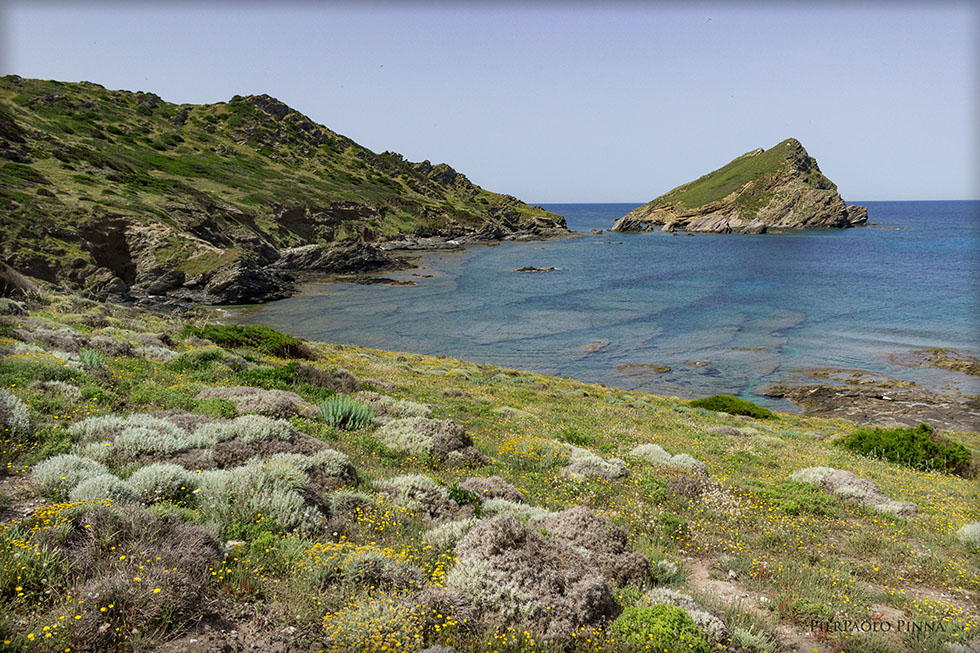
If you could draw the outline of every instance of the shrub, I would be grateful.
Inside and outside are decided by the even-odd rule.
[[[758,419],[776,419],[777,417],[773,412],[752,402],[729,395],[717,395],[690,401],[689,406],[736,415],[746,415]]]
[[[914,428],[862,428],[851,433],[844,438],[835,442],[839,446],[866,456],[879,457],[923,471],[937,470],[967,476],[971,471],[971,455],[968,449],[962,445],[938,436],[930,425],[922,424]]]
[[[459,488],[471,491],[482,500],[494,498],[503,498],[513,502],[518,503],[523,501],[523,497],[522,493],[499,476],[492,476],[488,477],[472,477],[458,484]]]
[[[393,450],[399,453],[419,457],[431,453],[432,440],[418,428],[418,422],[424,418],[406,418],[395,420],[381,427],[375,435],[378,439]]]
[[[206,370],[215,362],[220,362],[231,367],[237,362],[245,363],[240,358],[218,347],[207,347],[183,353],[165,363],[164,368],[174,371],[182,372]]]
[[[257,325],[233,325],[209,324],[200,326],[186,326],[180,333],[181,337],[197,336],[228,348],[247,348],[284,358],[314,358],[315,355],[310,348],[296,338],[270,328]]]
[[[710,647],[699,628],[683,609],[662,605],[628,607],[613,623],[610,629],[617,643],[629,649],[645,649],[675,653],[710,653]]]
[[[75,502],[84,501],[94,503],[108,499],[114,502],[137,503],[141,500],[135,489],[128,483],[111,474],[108,473],[92,477],[78,484],[69,494],[71,501]]]
[[[437,550],[446,550],[454,547],[458,542],[479,520],[471,517],[461,519],[447,522],[424,532],[422,537],[424,542],[429,546]]]
[[[687,537],[689,533],[689,526],[687,521],[672,513],[666,512],[660,515],[658,519],[658,524],[666,536],[682,538]]]
[[[100,368],[105,366],[108,361],[104,353],[94,349],[85,348],[80,351],[79,356],[81,363],[84,368]]]
[[[529,505],[525,503],[517,503],[504,498],[492,498],[483,502],[481,510],[484,515],[510,515],[525,523],[531,524],[535,524],[555,514],[545,508]]]
[[[329,425],[347,430],[356,430],[371,425],[374,420],[373,411],[369,407],[343,395],[335,395],[319,405],[319,413],[322,419]]]
[[[421,638],[421,625],[408,607],[391,598],[381,597],[374,600],[358,602],[335,613],[328,613],[324,616],[323,623],[327,638],[326,651],[333,653],[344,653],[352,651],[414,650]]]
[[[965,525],[956,532],[956,537],[962,542],[979,550],[980,550],[980,522],[973,522]]]
[[[685,453],[672,455],[660,446],[655,444],[644,443],[631,450],[630,454],[644,459],[654,464],[700,472],[706,472],[706,465],[702,462]]]
[[[230,422],[223,423],[217,422],[202,425],[195,430],[193,436],[195,446],[207,446],[237,438],[246,443],[250,443],[267,440],[280,440],[287,441],[292,438],[293,431],[291,425],[286,421],[252,414],[239,417]]]
[[[559,539],[548,538],[510,516],[498,516],[478,521],[456,545],[455,552],[459,561],[446,575],[446,587],[460,594],[469,602],[474,622],[496,630],[512,627],[521,631],[525,630],[543,641],[556,644],[571,637],[581,628],[596,627],[615,614],[616,606],[609,587],[598,568],[572,546]]]
[[[657,562],[651,566],[650,573],[651,579],[656,583],[663,585],[671,584],[682,581],[685,577],[679,566],[675,562],[665,559]]]
[[[6,390],[0,389],[0,436],[18,440],[28,437],[31,433],[31,426],[28,409],[18,397]]]
[[[187,501],[198,487],[196,474],[178,465],[172,464],[158,463],[141,468],[135,472],[127,479],[129,484],[134,488],[143,502],[148,503],[164,500],[175,502]]]
[[[91,478],[107,474],[108,470],[102,465],[90,459],[70,454],[62,454],[48,459],[37,464],[33,469],[34,483],[40,486],[40,493],[53,498],[66,498],[73,489],[82,482]]]
[[[204,524],[213,532],[220,536],[224,535],[230,525],[238,523],[251,523],[259,519],[268,519],[278,532],[292,531],[315,532],[321,527],[325,516],[314,506],[308,505],[301,491],[306,488],[287,489],[290,478],[283,474],[275,475],[276,469],[267,470],[260,466],[254,465],[227,470],[214,470],[199,474],[201,492],[198,496],[198,511]]]

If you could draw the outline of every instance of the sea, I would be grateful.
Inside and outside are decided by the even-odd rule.
[[[639,204],[544,204],[544,208],[564,215],[576,237],[551,241],[508,242],[417,254],[416,269],[378,275],[416,285],[362,285],[311,279],[298,294],[285,300],[230,310],[228,320],[269,326],[312,340],[450,357],[562,376],[624,389],[690,398],[728,393],[784,410],[794,410],[789,402],[760,395],[768,385],[805,382],[815,370],[859,370],[919,384],[925,389],[966,394],[980,393],[980,378],[910,363],[908,352],[937,347],[980,358],[980,201],[856,202],[869,208],[869,225],[858,228],[752,235],[662,233],[622,234],[608,231],[614,221]],[[525,266],[554,271],[516,272]]]

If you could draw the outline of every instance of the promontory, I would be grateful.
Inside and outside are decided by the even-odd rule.
[[[767,150],[757,149],[740,156],[723,167],[696,180],[676,188],[629,213],[616,221],[612,231],[625,232],[653,231],[659,225],[663,231],[681,231],[719,233],[764,233],[770,230],[845,228],[861,225],[867,221],[867,208],[845,204],[834,183],[822,174],[816,162],[796,139],[790,138]]]
[[[505,195],[486,191],[446,164],[413,163],[390,151],[378,154],[329,129],[269,95],[235,96],[230,101],[207,105],[173,104],[152,93],[108,90],[97,84],[35,80],[12,75],[0,78],[0,252],[5,262],[20,272],[90,298],[142,304],[246,303],[283,297],[291,292],[293,275],[305,272],[352,273],[397,266],[399,261],[386,252],[385,242],[449,240],[452,244],[475,240],[526,239],[567,232],[563,217]]]

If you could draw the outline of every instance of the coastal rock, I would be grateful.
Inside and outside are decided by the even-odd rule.
[[[891,500],[875,482],[856,476],[853,472],[825,467],[811,467],[798,470],[789,476],[789,480],[810,484],[832,493],[844,500],[864,505],[879,512],[901,516],[911,516],[917,514],[918,506],[912,502]]]
[[[287,249],[281,252],[280,257],[273,267],[300,272],[355,274],[385,270],[405,268],[409,264],[404,259],[392,255],[374,244],[358,243],[328,246],[321,244],[308,245]]]
[[[678,230],[691,232],[760,234],[772,230],[843,228],[861,225],[867,221],[867,210],[863,207],[845,205],[834,184],[821,173],[816,162],[796,139],[788,139],[768,150],[758,149],[740,156],[722,168],[671,191],[638,208],[616,221],[612,231],[625,232],[652,231],[658,224],[667,232]]]
[[[872,385],[852,385],[816,384],[798,386],[782,385],[772,386],[761,391],[764,396],[789,399],[803,407],[807,415],[843,419],[859,423],[889,427],[913,427],[923,423],[946,430],[980,432],[980,396],[964,399],[920,390]]]
[[[537,273],[548,272],[558,270],[554,267],[543,268],[539,268],[532,266],[525,266],[520,268],[515,269],[514,272],[528,272]]]
[[[286,298],[291,293],[292,287],[282,276],[253,264],[243,263],[231,267],[225,268],[216,273],[205,287],[205,293],[212,304],[240,304]]]

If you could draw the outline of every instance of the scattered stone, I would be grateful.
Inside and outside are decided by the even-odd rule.
[[[669,366],[653,364],[621,364],[616,366],[616,371],[627,374],[660,374],[669,372],[672,370]]]
[[[528,272],[537,273],[548,272],[557,270],[557,267],[539,268],[532,266],[527,266],[515,269],[514,272]]]
[[[789,480],[810,484],[832,493],[846,501],[861,504],[880,512],[904,517],[916,515],[919,507],[912,502],[891,500],[873,481],[857,476],[852,472],[825,467],[811,467],[798,470],[789,476]]]

